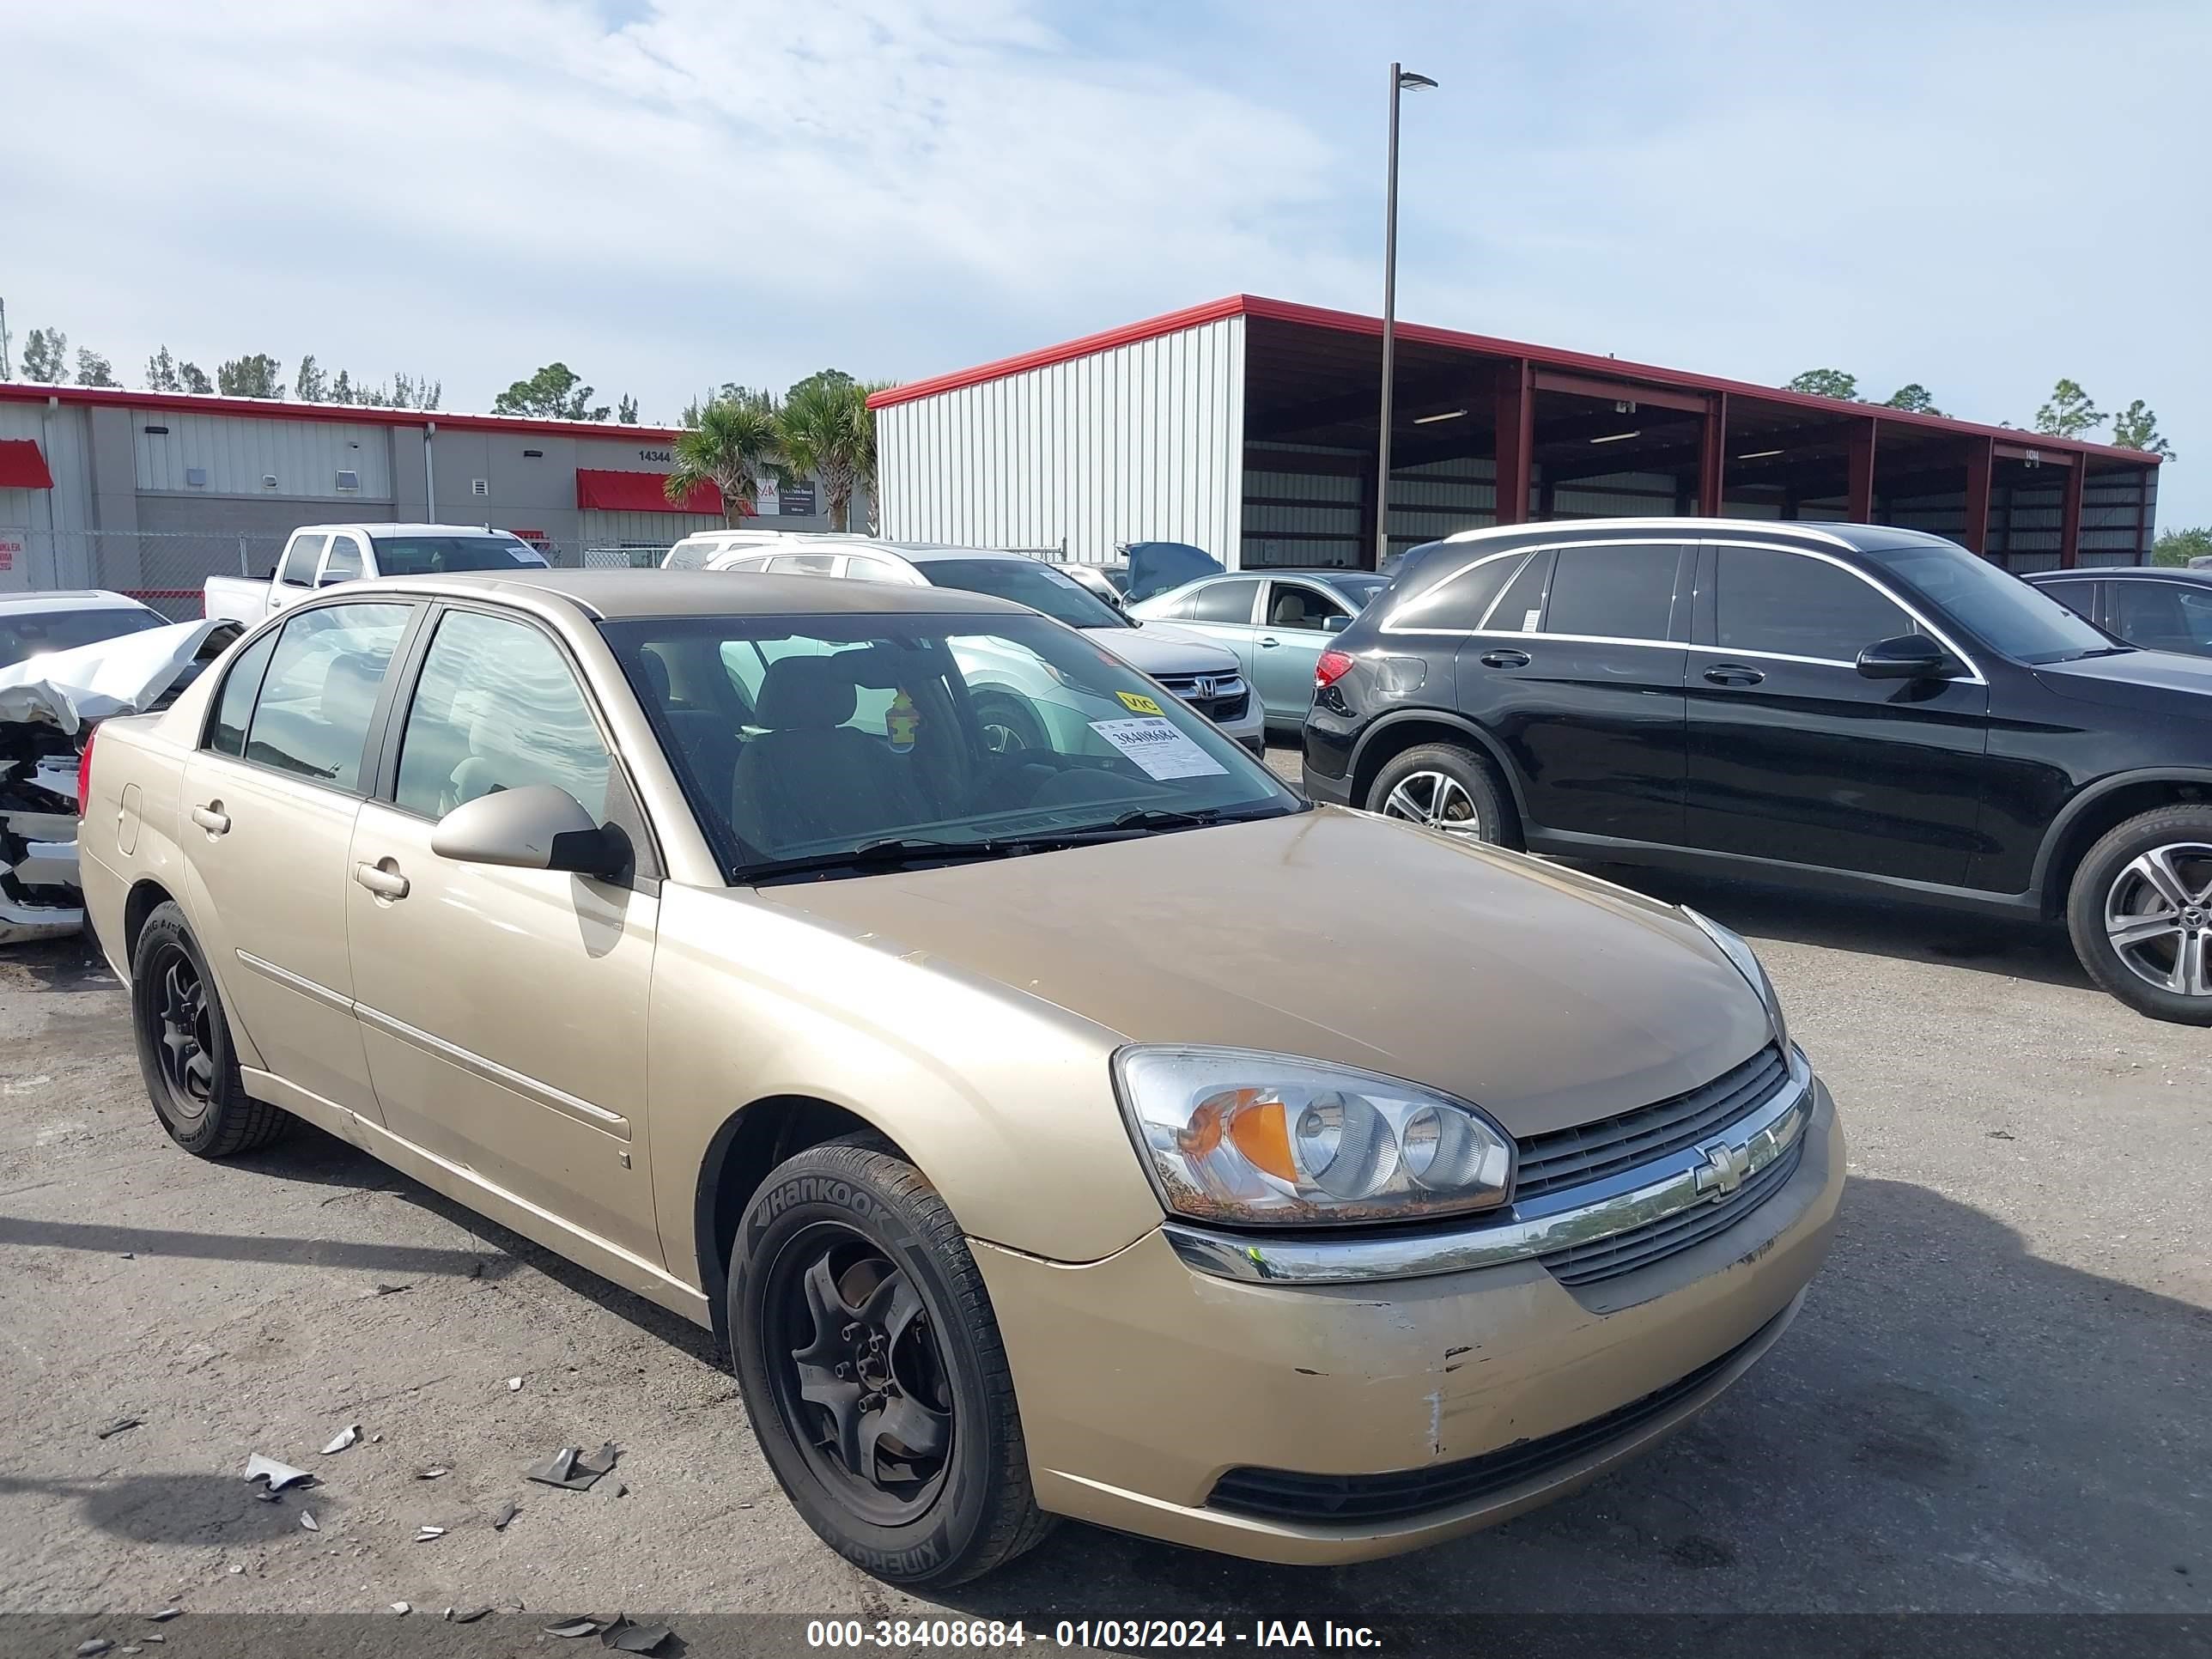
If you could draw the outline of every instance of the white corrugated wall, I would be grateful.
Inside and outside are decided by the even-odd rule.
[[[1094,562],[1110,561],[1118,544],[1145,539],[1178,540],[1201,546],[1234,568],[1240,561],[1244,319],[1232,317],[1042,368],[891,405],[878,412],[882,534],[892,538],[1030,550],[1066,548],[1067,557]]]

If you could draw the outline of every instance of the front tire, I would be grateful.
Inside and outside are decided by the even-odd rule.
[[[1367,811],[1413,823],[1458,837],[1515,848],[1522,847],[1519,824],[1504,789],[1486,759],[1458,744],[1434,744],[1413,747],[1387,763],[1369,788],[1365,805]]]
[[[2194,1025],[2212,1025],[2212,806],[2184,805],[2154,810],[2123,823],[2094,844],[2074,873],[2066,905],[2069,934],[2081,964],[2098,985],[2121,1001],[2151,1018]]]
[[[202,1158],[222,1158],[264,1146],[279,1137],[291,1120],[283,1111],[246,1094],[219,993],[180,907],[169,901],[155,908],[144,924],[133,949],[131,981],[134,1032],[146,1086],[162,1127],[179,1146]]]
[[[746,1206],[729,1267],[729,1327],[740,1387],[757,1440],[787,1496],[816,1534],[846,1559],[878,1578],[904,1586],[955,1584],[994,1571],[1039,1542],[1053,1523],[1035,1504],[1012,1377],[982,1279],[951,1212],[919,1171],[873,1139],[831,1142],[800,1152],[774,1171]]]

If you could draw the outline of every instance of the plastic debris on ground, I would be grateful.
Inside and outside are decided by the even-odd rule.
[[[362,1431],[359,1425],[349,1425],[320,1449],[320,1455],[328,1455],[342,1452],[359,1442]]]
[[[303,1510],[300,1517],[300,1524],[303,1529],[312,1532],[319,1532],[319,1527],[313,1513]]]
[[[403,1600],[389,1603],[391,1610],[393,1613],[404,1616],[411,1612],[411,1604]]]
[[[566,1639],[577,1639],[599,1633],[601,1627],[597,1620],[586,1618],[580,1618],[543,1627],[545,1634]]]
[[[565,1447],[525,1472],[528,1480],[574,1491],[586,1491],[615,1468],[621,1449],[609,1442],[587,1458],[578,1447]]]
[[[96,1437],[103,1441],[143,1425],[143,1419],[134,1416],[125,1416],[115,1419],[95,1431]]]
[[[501,1506],[493,1521],[494,1530],[503,1531],[520,1511],[519,1504],[510,1500]]]
[[[250,1482],[265,1478],[270,1492],[280,1492],[293,1485],[312,1481],[314,1478],[311,1473],[278,1462],[257,1452],[250,1455],[244,1478]]]
[[[424,1525],[421,1527],[414,1540],[419,1543],[434,1540],[443,1535],[446,1530],[443,1527]]]
[[[441,1466],[433,1466],[417,1472],[416,1478],[421,1480],[431,1480],[441,1478],[450,1472],[448,1468]]]
[[[667,1626],[641,1625],[628,1620],[626,1613],[618,1613],[617,1619],[599,1632],[603,1646],[615,1650],[649,1655],[670,1639],[672,1631]]]

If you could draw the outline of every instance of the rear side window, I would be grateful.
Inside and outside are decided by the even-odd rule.
[[[319,584],[325,586],[361,578],[363,568],[362,554],[359,543],[350,536],[337,536],[332,538],[328,558],[325,563]]]
[[[1391,625],[1406,628],[1470,631],[1480,627],[1484,616],[1504,584],[1523,562],[1521,554],[1493,555],[1443,579],[1397,606],[1390,617]]]
[[[334,605],[301,611],[283,625],[268,665],[251,720],[245,756],[247,760],[349,791],[356,790],[368,727],[389,663],[409,617],[410,607],[398,603]]]
[[[788,554],[777,556],[769,560],[765,569],[770,574],[799,574],[828,575],[834,574],[836,560],[834,556],[826,554]]]
[[[1715,644],[1719,647],[1852,663],[1863,649],[1876,641],[1917,631],[1908,614],[1854,573],[1820,559],[1780,550],[1723,547],[1717,550]]]
[[[2097,582],[2091,578],[2035,584],[2044,592],[2085,617],[2094,620],[2097,613],[2096,598]]]
[[[1208,585],[1194,596],[1187,615],[1190,620],[1219,623],[1249,623],[1259,581],[1255,578],[1230,579]]]
[[[307,588],[313,585],[316,568],[328,539],[324,534],[296,536],[289,546],[277,579],[283,585]]]
[[[268,630],[240,653],[226,673],[206,746],[216,752],[233,757],[243,757],[253,706],[278,637],[277,629]]]
[[[1491,631],[1511,633],[1534,633],[1540,629],[1554,555],[1553,551],[1546,549],[1533,555],[1507,586],[1492,611],[1487,626]]]
[[[1679,557],[1679,546],[1665,543],[1632,545],[1569,547],[1559,549],[1542,629],[1547,633],[1663,641],[1668,637]]]

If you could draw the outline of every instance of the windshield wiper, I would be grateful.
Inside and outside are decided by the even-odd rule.
[[[852,849],[758,862],[741,866],[733,872],[737,880],[750,881],[778,876],[833,871],[888,868],[927,860],[951,861],[1004,857],[1029,849],[1024,842],[1000,841],[948,842],[914,837],[897,837],[871,841]]]

